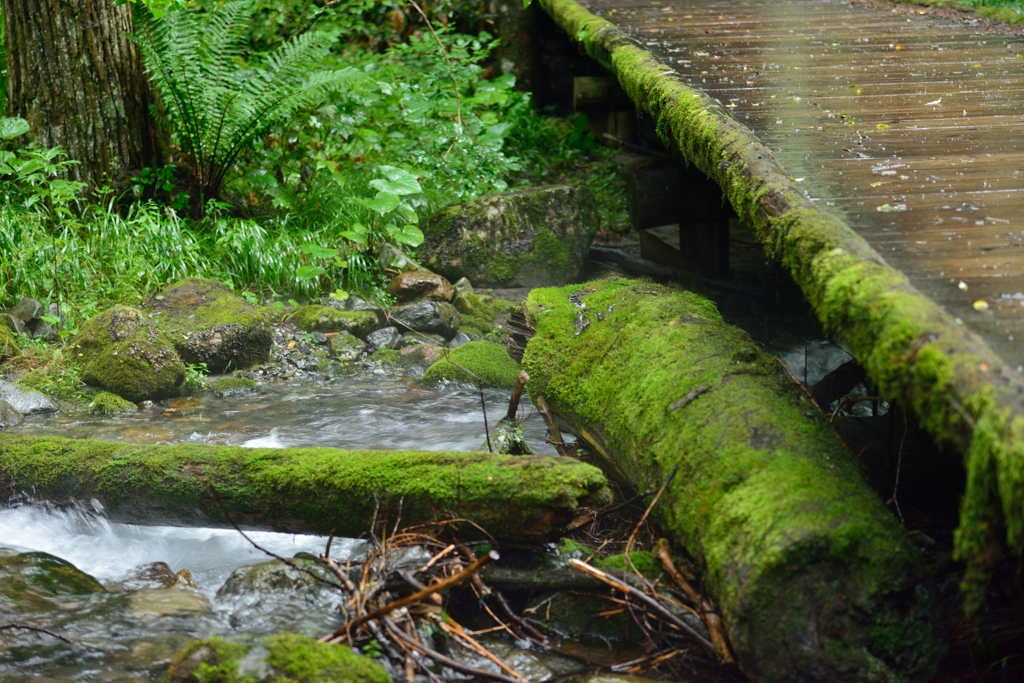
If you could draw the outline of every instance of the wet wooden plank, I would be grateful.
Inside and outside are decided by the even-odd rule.
[[[589,10],[612,21],[680,73],[689,84],[711,94],[760,137],[811,199],[843,218],[920,289],[977,332],[1010,364],[1024,370],[1024,107],[1024,38],[978,31],[967,25],[919,13],[910,5],[883,10],[832,0],[589,0]]]

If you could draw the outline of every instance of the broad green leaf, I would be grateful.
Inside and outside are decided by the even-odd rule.
[[[389,166],[381,166],[380,170],[386,179],[376,179],[370,182],[370,185],[381,192],[392,193],[398,195],[403,195],[416,194],[422,192],[421,186],[412,174],[400,168]]]
[[[300,251],[305,254],[318,258],[330,258],[336,256],[339,250],[327,248],[313,243],[307,243],[300,246]]]
[[[310,280],[320,276],[326,274],[326,270],[323,267],[306,265],[299,268],[296,273],[296,278],[300,280]]]
[[[398,194],[384,191],[379,191],[377,196],[371,199],[360,198],[356,201],[362,205],[376,212],[382,216],[392,211],[397,208],[400,202],[400,198]]]
[[[419,228],[413,225],[406,225],[403,229],[395,231],[391,236],[397,244],[416,247],[422,244],[424,240],[423,234]]]
[[[25,119],[18,117],[5,117],[0,119],[0,138],[6,140],[10,140],[26,133],[30,130],[29,124]]]

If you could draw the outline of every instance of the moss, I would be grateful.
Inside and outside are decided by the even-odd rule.
[[[472,519],[498,538],[540,539],[550,536],[555,528],[572,520],[579,507],[605,502],[609,496],[601,470],[570,458],[425,451],[343,451],[327,448],[256,449],[195,444],[142,445],[0,433],[0,490],[31,490],[38,496],[59,503],[88,497],[101,500],[111,520],[137,523],[176,515],[180,523],[225,523],[211,486],[240,524],[256,524],[279,530],[327,533],[334,527],[338,535],[359,536],[374,517],[375,499],[383,505],[402,503],[402,518],[409,525],[451,515]]]
[[[342,311],[325,305],[307,305],[296,309],[291,316],[292,321],[299,327],[308,332],[348,332],[354,336],[361,338],[378,328],[378,317],[373,311]]]
[[[477,385],[478,378],[487,388],[512,389],[520,371],[519,365],[509,355],[504,346],[493,342],[481,340],[470,342],[449,351],[448,359],[439,360],[428,368],[420,381],[429,387],[444,381]]]
[[[965,492],[956,554],[970,564],[968,605],[981,604],[990,551],[1024,553],[1024,407],[1019,400],[1024,388],[1021,378],[976,337],[918,291],[845,223],[809,202],[780,167],[769,150],[708,95],[688,87],[676,74],[605,19],[596,17],[573,0],[540,0],[540,5],[593,58],[612,71],[633,101],[654,119],[657,132],[666,145],[717,182],[741,220],[752,227],[768,253],[793,275],[829,335],[846,342],[883,397],[910,409],[936,442],[963,455],[968,476],[980,479]]]
[[[593,564],[600,568],[623,570],[628,572],[637,571],[647,579],[655,580],[662,571],[661,563],[648,551],[634,551],[629,554],[629,562],[624,554],[618,554],[596,560]]]
[[[240,377],[226,377],[215,380],[210,384],[210,389],[220,396],[228,396],[252,393],[259,389],[259,384],[252,379]]]
[[[239,675],[239,662],[250,648],[242,643],[230,642],[218,637],[206,638],[208,639],[194,641],[175,656],[163,681],[178,683],[256,683],[252,677]]]
[[[908,4],[943,9],[951,9],[967,13],[971,13],[997,21],[1013,24],[1024,23],[1024,15],[1009,7],[992,7],[953,0],[891,0],[901,4]]]
[[[393,366],[397,364],[401,358],[401,354],[399,350],[383,348],[376,351],[368,357],[369,361],[378,362],[386,366]]]
[[[578,559],[585,559],[596,552],[589,547],[572,539],[566,538],[561,540],[557,547],[561,555]]]
[[[641,281],[610,280],[556,289],[533,290],[526,307],[537,330],[523,357],[531,395],[543,395],[550,407],[567,420],[610,468],[639,490],[658,487],[673,468],[680,468],[653,515],[704,566],[706,581],[746,667],[765,679],[781,677],[805,656],[827,659],[837,680],[841,669],[881,665],[895,671],[927,672],[942,650],[935,629],[934,603],[914,590],[925,580],[919,554],[899,524],[865,482],[856,465],[812,405],[794,400],[788,377],[740,331],[725,324],[712,303],[693,294]],[[825,609],[837,593],[846,596],[846,603]],[[700,387],[707,389],[692,401],[679,402]],[[892,643],[892,649],[868,649],[880,642]],[[578,334],[577,315],[590,323]],[[800,649],[812,633],[816,646]]]
[[[117,395],[109,392],[99,392],[87,407],[90,413],[110,416],[115,415],[135,413],[138,407],[133,403],[124,399]]]
[[[496,321],[498,317],[508,313],[511,306],[510,302],[487,295],[479,295],[468,291],[457,294],[453,302],[461,316],[460,331],[485,335],[491,333],[498,325]]]
[[[218,373],[231,369],[242,369],[268,361],[273,338],[269,322],[273,315],[271,311],[253,306],[237,295],[220,281],[198,278],[189,278],[169,285],[147,300],[144,309],[153,321],[172,341],[178,354],[185,362],[193,364],[206,363],[209,372]]]
[[[81,379],[86,383],[101,387],[130,401],[155,400],[175,395],[184,378],[185,368],[168,339],[138,310],[124,306],[116,306],[84,323],[69,348],[71,359],[81,365]]]
[[[268,650],[267,662],[285,675],[284,681],[300,681],[304,683],[389,683],[391,679],[380,664],[364,656],[358,655],[347,646],[322,644],[311,638],[294,634],[283,634],[268,637],[265,642]]]
[[[64,560],[42,552],[27,552],[5,556],[0,554],[0,594],[16,602],[22,603],[30,601],[39,594],[48,595],[86,595],[105,591],[102,585],[94,578],[83,572]]]
[[[20,353],[20,348],[16,336],[6,323],[0,320],[0,362],[12,357],[17,357]]]

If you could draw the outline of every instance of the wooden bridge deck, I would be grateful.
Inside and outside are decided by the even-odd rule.
[[[783,167],[813,201],[840,216],[923,292],[978,333],[1013,367],[1024,368],[1024,38],[986,33],[905,4],[881,9],[832,0],[592,0],[585,3],[592,13],[607,18],[676,70],[691,85],[716,98],[770,147]]]

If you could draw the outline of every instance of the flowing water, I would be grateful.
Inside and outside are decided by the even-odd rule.
[[[39,632],[0,630],[0,681],[146,681],[159,679],[174,653],[193,638],[268,633],[283,629],[315,636],[338,626],[337,595],[308,583],[310,579],[284,568],[241,569],[270,559],[232,530],[114,524],[105,519],[96,501],[63,511],[29,499],[0,510],[0,624],[14,622],[48,629],[76,641],[71,645]],[[301,383],[266,386],[254,395],[219,397],[210,392],[157,405],[129,416],[103,417],[72,413],[30,418],[17,432],[148,443],[196,442],[267,447],[306,446],[379,449],[479,450],[486,438],[479,393],[463,387],[423,388],[406,377],[368,372],[330,383]],[[280,556],[323,552],[326,538],[251,531],[252,540]],[[555,454],[545,442],[546,428],[536,411],[525,401],[521,413],[524,432],[536,453]],[[485,396],[491,426],[507,409],[508,392],[487,390]],[[335,538],[330,555],[342,562],[365,547],[361,540]],[[49,559],[32,556],[29,564],[13,562],[16,553],[45,552],[73,565],[54,567]],[[182,588],[176,573],[188,569],[195,586]],[[86,575],[96,578],[103,587],[90,583]],[[280,590],[283,584],[302,590]]]

